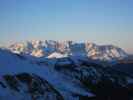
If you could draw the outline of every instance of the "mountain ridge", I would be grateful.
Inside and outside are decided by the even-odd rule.
[[[6,48],[8,49],[15,53],[22,54],[28,54],[37,57],[48,57],[52,58],[52,55],[54,55],[53,58],[57,56],[61,57],[72,56],[85,56],[89,57],[93,59],[97,59],[104,60],[108,61],[116,59],[123,59],[127,57],[128,55],[124,50],[116,46],[110,45],[98,45],[94,43],[90,42],[82,42],[66,41],[62,41],[46,40],[44,41],[39,40],[35,41],[30,41],[21,43],[17,43],[13,44]]]

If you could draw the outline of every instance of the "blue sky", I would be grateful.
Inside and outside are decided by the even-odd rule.
[[[43,40],[47,39],[62,40],[69,40],[84,41],[88,40],[95,43],[100,44],[113,44],[119,46],[123,48],[127,51],[131,53],[133,53],[133,39],[132,41],[133,35],[133,1],[131,0],[0,0],[0,45],[6,45],[10,43],[15,42],[29,40],[36,40],[40,39]]]

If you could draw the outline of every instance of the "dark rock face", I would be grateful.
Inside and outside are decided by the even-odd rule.
[[[113,67],[112,65],[113,68],[119,71],[123,72],[132,76],[133,76],[133,61],[131,62],[126,62],[122,63],[122,62],[114,65]]]
[[[107,67],[103,67],[102,65],[94,63],[90,63],[86,61],[82,61],[82,63],[79,63],[77,67],[76,64],[70,63],[72,64],[64,64],[64,66],[59,64],[59,63],[60,62],[56,63],[55,69],[61,73],[62,73],[70,77],[71,77],[71,79],[78,81],[87,89],[92,90],[90,91],[97,96],[94,97],[80,96],[80,100],[132,100],[133,96],[133,88],[131,88],[133,85],[133,84],[129,85],[127,78],[129,78],[129,76],[121,72],[117,71],[112,68]]]
[[[51,85],[45,80],[38,76],[34,74],[22,73],[21,74],[13,75],[4,75],[3,77],[3,81],[5,81],[5,83],[1,82],[0,81],[0,86],[4,88],[5,88],[9,87],[11,91],[12,90],[15,91],[21,94],[20,90],[21,91],[22,91],[28,94],[29,95],[30,95],[32,100],[41,100],[39,99],[43,100],[41,99],[46,100],[63,100],[63,98],[59,92]],[[27,89],[27,92],[25,92],[22,85],[26,85]]]

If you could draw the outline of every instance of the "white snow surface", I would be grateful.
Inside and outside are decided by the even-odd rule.
[[[62,58],[67,57],[67,56],[57,52],[54,52],[47,57],[48,58]]]

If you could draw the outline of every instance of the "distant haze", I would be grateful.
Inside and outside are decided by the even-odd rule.
[[[133,53],[133,44],[132,46],[133,40],[132,41],[133,35],[133,1],[131,0],[0,0],[0,45],[8,45],[12,43],[17,42],[28,40],[65,40],[88,41],[96,43],[101,45],[106,44],[110,44],[118,46],[122,48],[128,52],[129,53]]]

